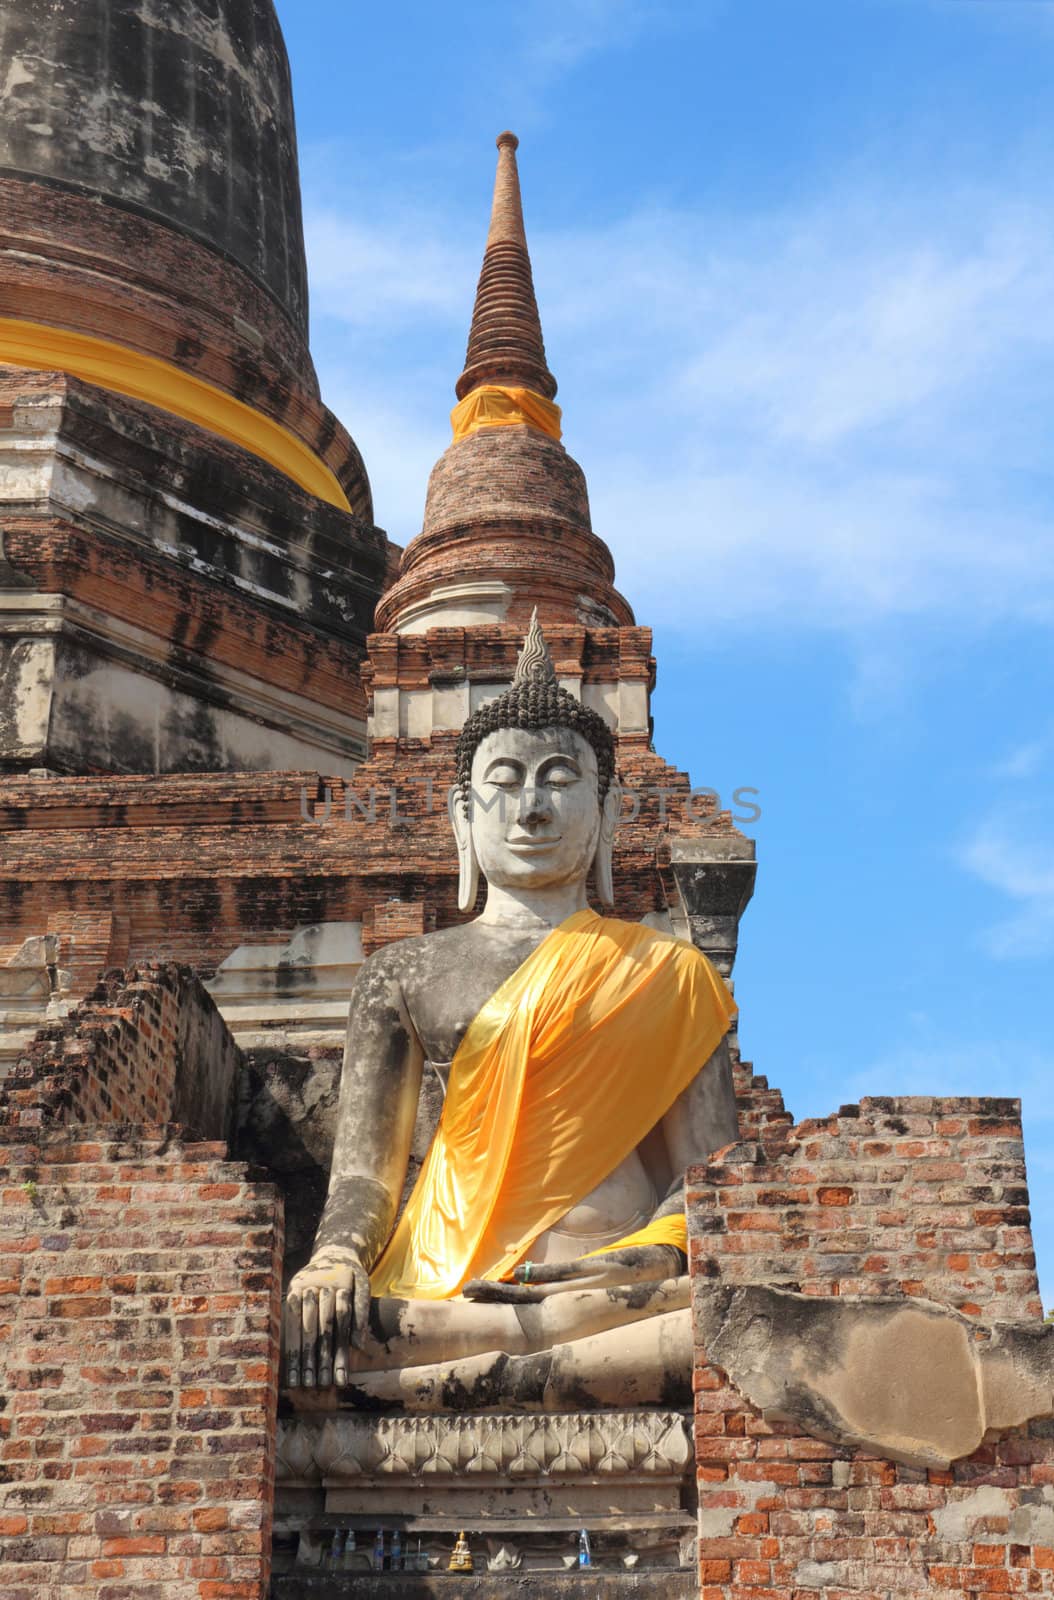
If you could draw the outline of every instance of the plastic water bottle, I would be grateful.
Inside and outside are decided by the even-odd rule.
[[[384,1570],[385,1552],[385,1537],[383,1529],[378,1528],[374,1541],[373,1556],[373,1565],[375,1572]]]
[[[354,1563],[354,1559],[356,1552],[356,1538],[354,1529],[348,1529],[344,1551],[343,1567],[347,1570],[352,1570]]]
[[[580,1531],[578,1545],[578,1568],[592,1568],[592,1562],[589,1538],[587,1531],[584,1527]]]
[[[345,1546],[345,1536],[343,1530],[337,1530],[334,1535],[330,1553],[330,1568],[337,1569],[342,1568]]]
[[[402,1551],[400,1530],[396,1529],[392,1534],[390,1548],[390,1571],[402,1571]]]

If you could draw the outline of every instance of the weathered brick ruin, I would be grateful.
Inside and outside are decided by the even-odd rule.
[[[692,1176],[689,1206],[693,1276],[697,1284],[772,1285],[813,1296],[920,1296],[984,1323],[1043,1319],[1031,1241],[1019,1103],[1011,1099],[870,1099],[821,1121],[765,1123]],[[1046,1419],[1000,1434],[946,1470],[914,1468],[805,1435],[788,1423],[768,1422],[699,1347],[695,1427],[700,1510],[701,1581],[704,1600],[912,1597],[933,1594],[1036,1594],[1054,1591],[1054,1423]]]
[[[270,1550],[283,1226],[281,1198],[267,1178],[228,1158],[240,1054],[208,994],[186,969],[163,967],[110,975],[67,1019],[44,1028],[0,1088],[3,1233],[0,1243],[0,1363],[4,1557],[0,1588],[7,1596],[248,1596],[262,1593]]]
[[[652,637],[616,589],[611,553],[592,527],[584,476],[550,425],[482,426],[456,437],[432,473],[421,534],[402,553],[375,524],[367,471],[351,438],[322,403],[307,347],[306,286],[289,69],[271,0],[173,0],[149,8],[92,0],[90,28],[66,0],[0,0],[0,55],[10,66],[0,122],[0,1374],[0,1600],[238,1600],[380,1592],[374,1576],[312,1566],[352,1516],[331,1510],[349,1490],[331,1462],[294,1458],[278,1376],[282,1286],[307,1257],[326,1189],[349,991],[364,958],[387,943],[457,921],[457,871],[445,808],[458,731],[470,712],[509,683],[532,609],[537,607],[560,681],[614,729],[627,804],[615,847],[616,912],[691,939],[728,977],[754,882],[754,845],[652,745]],[[698,1336],[693,1473],[685,1416],[663,1417],[633,1487],[643,1505],[658,1472],[655,1505],[598,1536],[595,1576],[501,1568],[470,1580],[393,1574],[382,1581],[393,1596],[644,1593],[729,1600],[917,1600],[921,1595],[1054,1593],[1054,1424],[1004,1429],[946,1468],[908,1466],[774,1420]],[[1041,1322],[1017,1102],[873,1100],[796,1128],[777,1091],[737,1066],[742,1141],[692,1173],[689,1215],[695,1288],[941,1302],[977,1325]],[[523,226],[513,138],[502,135],[493,215],[458,401],[495,379],[553,401]],[[414,1171],[439,1113],[434,1092],[415,1132]],[[419,1510],[402,1525],[452,1542],[452,1531]],[[191,184],[179,151],[194,147],[205,176]]]
[[[282,1205],[274,1188],[228,1158],[226,1143],[184,1142],[180,1128],[97,1126],[83,1140],[55,1130],[5,1141],[2,1150],[6,1219],[0,1297],[3,1337],[4,1546],[0,1590],[6,1597],[142,1597],[146,1600],[248,1600],[265,1592],[270,1553],[282,1244]]]
[[[8,1129],[50,1128],[66,1124],[179,1125],[189,1137],[227,1140],[232,1133],[240,1054],[215,1005],[192,972],[172,966],[109,973],[67,1018],[42,1028],[0,1084],[0,1119]]]

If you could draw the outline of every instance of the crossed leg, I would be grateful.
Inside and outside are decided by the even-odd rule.
[[[690,1307],[685,1306],[530,1352],[516,1355],[498,1348],[457,1359],[354,1374],[346,1394],[365,1409],[398,1409],[415,1412],[502,1410],[560,1410],[664,1405],[676,1409],[690,1404],[693,1349]]]
[[[689,1279],[683,1277],[626,1286],[563,1291],[529,1303],[376,1299],[370,1305],[368,1329],[362,1349],[351,1349],[349,1385],[366,1397],[370,1385],[386,1374],[396,1380],[401,1372],[450,1373],[461,1362],[493,1362],[496,1356],[521,1360],[565,1346],[583,1344],[610,1331],[617,1334],[685,1310],[689,1305]],[[296,1392],[297,1405],[311,1407],[313,1389]],[[375,1397],[379,1400],[392,1389],[382,1382]]]

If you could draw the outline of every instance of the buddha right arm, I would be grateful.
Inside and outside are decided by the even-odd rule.
[[[286,1385],[311,1387],[346,1381],[350,1342],[360,1346],[366,1331],[369,1306],[369,1270],[381,1254],[391,1230],[406,1175],[420,1089],[423,1054],[407,1010],[390,951],[381,951],[364,965],[353,991],[342,1074],[330,1185],[311,1260],[291,1281],[285,1306]]]

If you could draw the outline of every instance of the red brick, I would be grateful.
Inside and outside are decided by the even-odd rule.
[[[103,1540],[102,1551],[104,1556],[139,1556],[165,1553],[167,1546],[166,1538],[159,1536],[140,1536],[138,1537],[120,1537]]]

